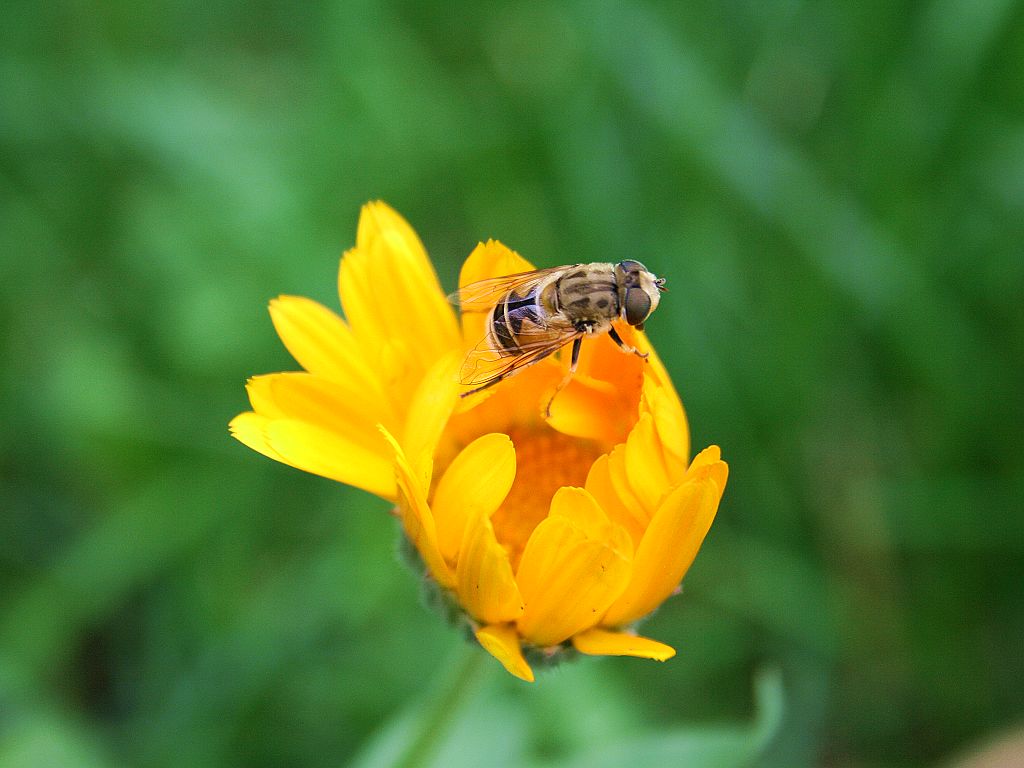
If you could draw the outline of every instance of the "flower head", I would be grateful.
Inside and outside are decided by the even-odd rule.
[[[630,628],[674,593],[692,562],[714,518],[729,473],[715,445],[689,460],[689,432],[683,407],[664,368],[643,333],[618,323],[619,336],[648,356],[625,355],[606,335],[584,340],[578,372],[544,411],[565,374],[567,362],[551,356],[499,385],[462,399],[458,373],[464,355],[484,337],[483,315],[454,316],[418,236],[398,213],[379,201],[363,207],[355,247],[342,257],[338,287],[346,320],[312,300],[282,295],[269,306],[277,333],[304,371],[254,377],[247,385],[252,409],[231,421],[230,430],[241,442],[271,458],[366,490],[394,503],[406,534],[438,588],[458,606],[479,643],[518,678],[534,680],[528,658],[551,658],[570,646],[585,654],[627,655],[664,660],[675,654],[670,646],[635,634]],[[460,284],[534,269],[522,257],[495,241],[479,245],[462,266]]]

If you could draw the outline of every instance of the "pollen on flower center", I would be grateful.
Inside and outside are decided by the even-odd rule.
[[[516,451],[516,475],[514,483],[504,503],[491,518],[497,539],[508,552],[514,569],[518,567],[519,559],[533,530],[548,514],[551,499],[558,488],[565,486],[583,486],[591,466],[602,452],[596,442],[566,436],[543,424],[522,428],[514,428],[508,431]]]

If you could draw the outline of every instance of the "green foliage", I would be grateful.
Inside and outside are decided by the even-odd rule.
[[[246,376],[295,368],[271,330],[265,302],[279,293],[307,295],[334,306],[337,256],[352,243],[359,204],[380,197],[404,213],[425,241],[447,290],[475,242],[495,236],[540,265],[633,257],[668,278],[670,290],[648,329],[687,404],[697,448],[718,442],[733,471],[718,519],[684,589],[643,628],[680,649],[670,663],[586,659],[543,673],[533,688],[495,672],[438,753],[446,765],[483,765],[489,750],[510,765],[612,765],[607,754],[720,766],[758,759],[772,765],[929,765],[1024,716],[1024,368],[1024,79],[1023,9],[1010,1],[863,2],[359,3],[9,3],[0,35],[0,278],[7,290],[0,314],[0,765],[342,766],[393,732],[461,639],[420,605],[416,580],[396,561],[395,528],[382,501],[260,458],[227,437],[226,422],[243,408]],[[779,668],[786,702],[770,737],[757,742],[742,722],[765,722],[750,693],[754,669]]]

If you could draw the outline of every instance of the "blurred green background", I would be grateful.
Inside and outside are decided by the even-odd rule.
[[[629,754],[641,765],[742,765],[916,766],[938,764],[1024,722],[1024,14],[1017,2],[572,2],[6,3],[0,39],[0,420],[0,766],[341,766],[388,750],[461,643],[421,602],[417,580],[396,558],[396,529],[383,501],[261,458],[228,438],[226,422],[245,407],[246,376],[295,368],[268,321],[266,301],[282,292],[311,296],[334,307],[337,256],[353,243],[359,204],[380,197],[401,211],[422,235],[447,291],[475,242],[495,236],[540,265],[632,257],[668,278],[671,291],[648,328],[688,408],[696,447],[719,443],[733,470],[720,514],[684,589],[644,629],[680,649],[669,663],[589,658],[525,685],[492,668],[442,748],[444,765],[600,765]],[[767,728],[754,680],[775,669],[778,724],[753,747],[743,739]]]

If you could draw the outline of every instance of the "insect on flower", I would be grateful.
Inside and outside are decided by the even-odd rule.
[[[646,354],[624,343],[612,323],[619,319],[640,330],[658,305],[666,279],[657,277],[638,261],[625,260],[618,263],[576,264],[520,273],[479,281],[465,286],[452,297],[460,306],[463,313],[488,313],[485,336],[467,355],[460,373],[460,383],[476,387],[463,393],[465,397],[492,386],[536,363],[573,341],[569,370],[546,405],[548,415],[555,396],[570,380],[577,367],[583,337],[607,334],[623,352],[645,358]]]
[[[475,246],[459,272],[464,316],[457,318],[417,234],[402,216],[382,202],[362,208],[354,246],[341,259],[338,284],[344,318],[313,300],[285,295],[270,302],[271,318],[283,342],[303,370],[253,376],[246,384],[251,407],[231,420],[230,432],[245,445],[274,460],[371,492],[390,503],[423,569],[425,585],[457,611],[445,611],[512,675],[533,682],[534,666],[554,663],[573,651],[586,655],[629,656],[664,661],[676,654],[671,646],[637,634],[635,625],[677,592],[716,516],[729,473],[718,446],[709,446],[692,457],[687,416],[667,370],[640,328],[659,302],[663,282],[637,263],[573,265],[535,272],[530,262],[495,240]],[[567,368],[553,353],[590,334],[578,381],[562,390],[554,414],[542,411]],[[530,367],[513,386],[496,387],[458,407],[461,392],[488,386]],[[380,302],[380,285],[388,285],[391,301]],[[459,384],[461,365],[469,384]]]

